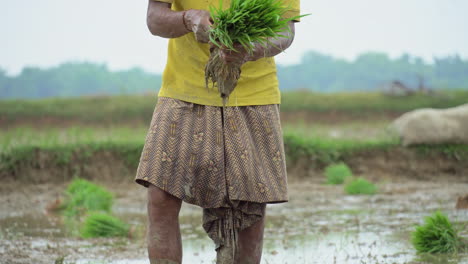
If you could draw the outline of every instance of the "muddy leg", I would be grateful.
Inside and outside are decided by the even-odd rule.
[[[181,206],[181,200],[165,192],[151,184],[148,189],[148,231],[147,235],[148,243],[148,251],[150,262],[152,264],[177,264],[182,262],[182,247],[180,230],[178,217]]]
[[[239,232],[238,243],[238,250],[236,254],[236,264],[259,264],[261,260],[263,244],[263,236],[265,221],[265,213],[262,218],[251,226]]]

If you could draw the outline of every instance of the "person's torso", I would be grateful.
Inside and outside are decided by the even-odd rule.
[[[216,88],[207,89],[205,83],[205,67],[209,57],[209,45],[197,42],[193,33],[189,33],[181,37],[169,40],[168,54],[168,58],[165,70],[163,76],[162,86],[159,92],[159,96],[175,98],[181,100],[205,105],[222,106],[222,100]],[[263,58],[253,62],[248,62],[241,67],[241,76],[237,85],[229,98],[228,106],[280,104],[280,95],[276,73],[276,65],[273,57]],[[209,5],[219,6],[219,0],[174,0],[172,7],[173,10],[178,11],[193,9],[200,9],[209,10]],[[223,0],[223,6],[226,7],[230,5],[230,0]]]

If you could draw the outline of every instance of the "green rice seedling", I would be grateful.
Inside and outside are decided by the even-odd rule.
[[[411,236],[411,242],[418,253],[455,253],[463,247],[462,239],[458,236],[457,232],[450,221],[447,216],[439,211],[436,211],[433,215],[426,217],[423,225],[418,225],[412,233]]]
[[[130,226],[122,221],[110,215],[105,213],[93,212],[88,215],[85,220],[80,231],[80,235],[84,238],[107,237],[126,237],[130,235]]]
[[[65,214],[69,216],[78,216],[83,214],[89,211],[100,211],[109,212],[112,206],[113,200],[113,195],[108,191],[104,188],[86,180],[78,178],[75,178],[69,185],[65,193],[66,194],[66,198],[64,202],[64,206]]]
[[[301,16],[294,17],[286,19],[280,19],[290,9],[280,0],[232,0],[229,8],[223,9],[222,0],[220,0],[219,8],[210,5],[210,13],[213,20],[213,27],[209,33],[210,40],[213,45],[208,63],[205,69],[205,75],[206,85],[208,88],[210,80],[213,86],[217,86],[224,104],[236,85],[241,73],[240,69],[242,65],[226,64],[219,58],[219,49],[225,49],[237,52],[236,45],[241,45],[247,52],[252,53],[254,48],[255,43],[265,46],[270,43],[269,38],[287,37],[280,33],[287,29],[288,22],[300,18]]]
[[[377,191],[377,187],[372,183],[363,178],[359,177],[352,180],[345,185],[345,191],[347,194],[356,195],[362,194],[371,195],[376,193]]]
[[[338,163],[338,164],[329,165],[325,170],[325,175],[327,179],[327,183],[329,184],[333,184],[335,185],[344,183],[345,179],[353,176],[352,172],[348,166],[346,164],[342,163]]]

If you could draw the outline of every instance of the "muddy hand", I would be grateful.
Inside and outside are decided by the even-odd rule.
[[[197,41],[204,43],[209,43],[209,31],[212,25],[212,21],[209,12],[205,10],[190,9],[190,10],[185,11],[184,18],[184,22],[188,30],[194,33]]]
[[[242,65],[248,61],[249,61],[251,57],[249,53],[242,45],[238,44],[234,44],[234,48],[238,51],[234,51],[227,49],[220,49],[219,52],[220,57],[225,63],[229,64],[233,64]]]

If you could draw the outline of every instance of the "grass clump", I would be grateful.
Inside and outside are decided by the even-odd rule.
[[[71,216],[78,216],[90,211],[100,211],[109,212],[112,206],[113,200],[113,195],[108,191],[104,188],[86,180],[78,178],[75,178],[69,185],[65,193],[66,195],[66,199],[63,206],[65,211],[65,214]]]
[[[446,215],[438,211],[433,214],[433,215],[426,217],[423,225],[416,226],[416,230],[411,233],[411,242],[418,253],[457,253],[463,247],[463,243],[452,224]]]
[[[325,175],[327,179],[327,184],[333,184],[335,185],[344,183],[345,179],[353,176],[352,172],[348,166],[346,164],[342,163],[337,163],[339,164],[333,164],[326,167],[325,171]]]
[[[89,181],[79,178],[75,178],[68,186],[65,192],[66,198],[62,206],[70,229],[75,230],[74,234],[78,235],[84,238],[126,236],[130,236],[130,226],[122,221],[109,214],[113,203],[113,195],[104,188]],[[86,216],[83,223],[79,224],[83,220],[82,216]],[[82,226],[79,230],[75,226]]]
[[[219,8],[211,6],[210,11],[214,24],[213,28],[210,32],[210,39],[213,44],[219,48],[227,48],[233,51],[237,51],[233,44],[241,44],[245,50],[252,52],[254,48],[254,42],[265,45],[269,43],[268,38],[284,37],[281,33],[286,27],[289,21],[300,18],[300,16],[284,19],[280,19],[289,9],[285,6],[281,0],[232,0],[229,9],[223,10],[222,0],[220,0]]]
[[[105,213],[93,212],[88,215],[84,222],[80,231],[80,235],[84,238],[107,237],[126,237],[130,235],[130,226],[122,221],[110,215]]]
[[[210,5],[210,13],[214,23],[209,35],[211,43],[215,46],[210,51],[210,57],[205,69],[206,86],[208,87],[209,82],[217,86],[224,104],[236,85],[241,73],[241,65],[231,63],[227,64],[219,57],[219,49],[226,49],[232,51],[238,52],[239,46],[252,54],[255,43],[265,46],[271,43],[269,38],[287,37],[281,34],[288,27],[288,22],[299,18],[300,16],[289,18],[282,18],[285,13],[290,9],[280,0],[232,0],[229,8],[223,9],[222,0],[220,0],[218,8]]]
[[[51,98],[32,100],[0,100],[0,112],[2,116],[2,121],[5,127],[16,125],[20,122],[24,124],[38,124],[43,129],[45,118],[49,122],[58,122],[58,124],[75,124],[80,125],[84,124],[93,125],[115,125],[119,127],[129,121],[133,128],[136,123],[144,127],[149,123],[158,97],[135,95],[123,95],[121,96],[97,96],[66,98]],[[417,94],[400,98],[389,97],[377,92],[356,92],[320,93],[304,90],[306,91],[285,91],[282,95],[281,112],[303,111],[344,113],[356,119],[361,119],[368,116],[380,116],[384,119],[388,118],[386,112],[402,113],[421,108],[447,108],[457,106],[468,102],[468,90],[440,90],[441,97]],[[18,134],[12,134],[10,138],[16,139]],[[0,130],[3,134],[11,129]]]
[[[363,178],[359,177],[352,180],[345,185],[345,191],[347,194],[356,195],[363,194],[368,195],[372,195],[376,193],[377,191],[377,187],[372,183]]]

